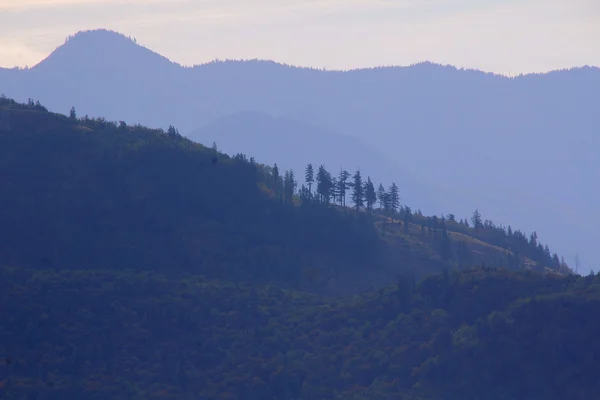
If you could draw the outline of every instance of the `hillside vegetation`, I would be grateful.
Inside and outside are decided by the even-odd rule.
[[[39,103],[20,104],[0,97],[0,399],[76,399],[367,400],[479,400],[589,400],[600,390],[595,369],[600,352],[595,339],[600,333],[600,277],[580,277],[536,238],[485,219],[477,210],[467,219],[453,215],[429,216],[400,203],[401,185],[377,185],[358,171],[333,176],[323,167],[306,166],[304,183],[298,187],[296,175],[239,154],[231,157],[187,140],[172,126],[166,131],[77,116],[74,108],[69,117],[50,113]]]
[[[144,269],[178,272],[195,272],[215,277],[276,282],[294,287],[303,283],[303,271],[308,268],[344,268],[349,275],[354,268],[396,267],[395,253],[380,240],[368,219],[322,207],[297,207],[272,198],[272,174],[264,167],[244,157],[231,158],[184,139],[173,129],[169,132],[111,123],[101,119],[76,119],[45,112],[41,106],[22,106],[5,100],[1,108],[11,127],[0,135],[0,191],[4,193],[0,215],[0,258],[3,263],[38,267]]]
[[[75,109],[70,117],[49,113],[38,103],[23,105],[4,98],[0,103],[5,128],[0,135],[0,191],[4,194],[0,211],[0,260],[3,264],[38,267],[142,269],[160,271],[197,273],[212,277],[275,283],[290,287],[332,293],[351,292],[384,285],[401,272],[422,276],[448,268],[464,267],[470,261],[504,266],[512,252],[520,260],[515,267],[528,265],[527,257],[542,267],[561,268],[547,253],[535,253],[541,245],[513,235],[480,220],[476,229],[437,217],[426,218],[407,208],[381,200],[390,193],[386,190],[380,196],[381,210],[376,210],[373,197],[364,207],[342,208],[333,205],[345,203],[336,191],[336,180],[323,168],[315,169],[315,189],[309,192],[304,185],[295,192],[296,180],[290,172],[283,173],[241,155],[230,157],[185,139],[172,126],[167,132],[98,119],[77,118]],[[419,235],[412,230],[394,236],[394,224],[386,224],[386,231],[373,223],[384,216],[421,224]],[[472,238],[507,249],[504,253],[488,246],[470,246]],[[473,235],[467,240],[453,240],[447,231]],[[352,183],[347,181],[349,198]],[[423,244],[429,251],[420,251]]]
[[[488,269],[469,270],[431,277],[415,285],[409,278],[373,293],[349,299],[328,299],[269,286],[260,288],[197,277],[169,278],[157,273],[108,271],[44,271],[15,268],[0,269],[0,309],[4,319],[0,336],[0,390],[2,398],[84,399],[374,399],[451,400],[455,399],[534,400],[592,399],[600,389],[596,368],[600,350],[596,339],[600,331],[598,312],[600,304],[600,278],[556,277],[530,272],[512,272]]]

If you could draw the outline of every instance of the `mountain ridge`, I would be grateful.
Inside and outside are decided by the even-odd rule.
[[[316,166],[323,164],[337,174],[339,169],[360,170],[365,175],[382,182],[387,186],[393,181],[400,182],[403,188],[402,203],[426,210],[436,209],[441,207],[435,200],[435,190],[405,171],[391,159],[356,138],[340,133],[320,129],[306,122],[285,117],[275,117],[263,112],[245,110],[219,118],[186,135],[190,139],[209,147],[215,142],[220,150],[231,155],[242,153],[250,155],[270,165],[277,164],[280,168],[293,170],[301,178],[307,165],[312,162]],[[287,154],[282,159],[279,154]],[[353,156],[360,153],[358,158]],[[421,200],[418,204],[415,199]]]
[[[458,215],[468,215],[476,207],[504,224],[518,219],[528,231],[538,229],[571,260],[578,253],[590,263],[595,253],[592,237],[600,235],[600,214],[595,206],[588,182],[597,181],[594,150],[599,144],[594,130],[596,97],[600,87],[600,69],[593,67],[513,78],[429,64],[412,67],[368,69],[342,72],[295,68],[272,62],[217,62],[193,68],[180,67],[165,61],[142,63],[140,68],[131,68],[117,59],[105,61],[99,50],[94,56],[93,68],[73,67],[80,60],[65,60],[61,68],[0,71],[0,92],[25,103],[30,97],[39,100],[51,110],[66,113],[74,105],[80,115],[96,115],[112,120],[166,128],[173,124],[185,135],[221,117],[243,110],[261,111],[273,116],[290,118],[306,122],[324,131],[339,132],[359,140],[397,162],[401,168],[437,190],[436,198],[444,205],[428,213],[439,213],[450,210]],[[424,203],[426,199],[420,197],[415,203]]]
[[[333,69],[296,65],[268,59],[229,59],[223,60],[217,59],[207,62],[190,65],[185,65],[166,57],[146,46],[138,42],[137,39],[114,30],[100,28],[96,29],[83,30],[67,37],[64,43],[58,46],[47,56],[32,66],[25,68],[16,66],[14,67],[0,67],[0,70],[15,70],[13,69],[26,70],[33,69],[47,62],[52,56],[79,41],[88,40],[85,45],[92,45],[100,39],[104,40],[109,39],[114,44],[121,46],[124,44],[132,44],[142,49],[147,51],[156,57],[167,61],[172,64],[185,69],[190,69],[199,68],[216,63],[236,63],[255,62],[271,64],[298,69],[312,70],[324,72],[355,72],[372,70],[409,68],[421,66],[427,67],[448,68],[452,68],[458,71],[478,72],[486,75],[490,75],[508,78],[518,78],[532,76],[544,75],[568,71],[585,70],[589,69],[596,70],[600,70],[600,66],[588,65],[588,64],[559,69],[549,70],[545,72],[533,72],[523,73],[512,76],[474,68],[441,63],[426,60],[417,62],[407,65],[384,65],[365,67],[354,67],[343,69]]]
[[[379,209],[346,208],[326,171],[316,166],[314,193],[307,195],[306,189],[288,182],[289,174],[239,154],[231,157],[181,137],[174,128],[164,131],[85,117],[79,118],[50,113],[40,104],[22,105],[0,97],[0,112],[9,123],[0,126],[0,189],[11,194],[0,211],[0,263],[30,266],[57,265],[73,268],[99,268],[108,264],[118,269],[141,263],[148,270],[160,270],[169,264],[174,272],[186,270],[232,277],[251,274],[293,285],[302,284],[301,273],[317,268],[324,276],[323,284],[352,276],[363,268],[371,271],[359,281],[385,281],[396,271],[410,270],[419,275],[446,268],[457,268],[471,262],[541,270],[548,266],[562,272],[563,264],[538,242],[536,235],[529,239],[520,231],[513,232],[481,218],[474,229],[454,217],[426,217],[420,212],[398,204],[391,208],[385,194],[380,196]],[[35,208],[32,203],[38,196],[47,200]]]

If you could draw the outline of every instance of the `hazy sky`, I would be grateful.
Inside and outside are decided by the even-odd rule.
[[[215,59],[263,58],[298,65],[342,69],[380,65],[406,65],[425,60],[501,73],[543,71],[580,65],[600,65],[600,0],[0,0],[0,67],[34,65],[63,43],[66,36],[81,30],[106,28],[136,37],[140,43],[176,62],[186,65],[200,64]]]

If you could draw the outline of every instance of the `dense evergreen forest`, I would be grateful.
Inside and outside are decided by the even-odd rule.
[[[493,224],[477,210],[468,218],[426,216],[401,202],[402,183],[375,183],[361,171],[330,173],[324,165],[308,165],[302,175],[262,164],[242,154],[231,157],[184,139],[173,126],[164,131],[94,118],[52,114],[33,100],[26,105],[0,98],[0,309],[0,399],[407,399],[418,400],[459,399],[592,399],[600,388],[594,371],[600,350],[594,343],[600,329],[597,317],[600,283],[597,276],[579,277],[532,234]]]
[[[594,399],[600,389],[596,368],[600,350],[596,339],[600,331],[600,320],[596,317],[600,304],[600,277],[562,276],[526,271],[511,272],[492,268],[458,271],[428,278],[415,285],[413,279],[402,279],[378,291],[351,298],[331,299],[270,286],[258,287],[191,276],[177,278],[146,272],[47,270],[3,267],[0,271],[0,308],[3,318],[0,334],[0,396],[13,399],[384,399],[438,400],[443,399],[535,400]]]

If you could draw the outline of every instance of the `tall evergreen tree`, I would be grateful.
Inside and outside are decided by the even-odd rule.
[[[286,202],[291,203],[293,202],[293,197],[297,186],[297,182],[296,182],[293,170],[290,170],[285,172],[284,185],[284,198]]]
[[[279,171],[279,169],[276,163],[275,163],[272,169],[271,174],[272,172],[272,177],[275,182],[279,180],[280,176]]]
[[[536,231],[534,231],[530,236],[530,243],[532,247],[537,247],[538,245],[538,236]]]
[[[312,184],[313,184],[315,180],[313,167],[311,163],[309,163],[306,168],[305,171],[305,181],[308,186],[309,199],[312,195]]]
[[[369,176],[365,184],[364,191],[365,197],[366,207],[369,213],[371,213],[375,204],[377,200],[377,195],[373,184]]]
[[[281,188],[281,178],[277,164],[275,163],[271,171],[271,175],[273,188],[275,195],[281,197],[282,193]]]
[[[74,120],[75,119],[77,118],[77,115],[75,107],[74,106],[70,109],[70,113],[69,118]]]
[[[558,254],[554,253],[552,258],[553,262],[553,266],[556,267],[560,267],[560,260]]]
[[[338,183],[338,180],[334,177],[331,178],[330,192],[330,196],[334,204],[339,200],[341,204],[341,201]]]
[[[331,198],[332,178],[329,172],[325,169],[324,165],[321,165],[318,170],[316,179],[317,187],[317,192],[319,196],[320,201],[329,204]]]
[[[168,136],[172,138],[177,138],[181,137],[178,130],[172,125],[170,125],[167,132]]]
[[[357,170],[353,177],[353,187],[352,200],[354,204],[356,211],[359,211],[364,205],[364,189],[361,175],[360,170]]]
[[[211,160],[212,164],[217,164],[218,162],[218,151],[216,142],[213,141],[213,143],[211,149]]]
[[[350,174],[345,170],[341,170],[338,177],[337,182],[337,191],[339,196],[340,202],[340,206],[345,206],[346,195],[348,187],[348,180],[350,176]]]
[[[476,230],[477,232],[482,226],[482,217],[478,209],[476,209],[473,213],[471,219],[473,226]]]
[[[387,210],[386,200],[387,194],[387,193],[383,185],[384,184],[380,184],[377,190],[377,196],[379,200],[380,208],[382,210]]]
[[[396,212],[398,209],[400,205],[399,191],[397,186],[394,182],[390,187],[388,192],[389,196],[389,207],[391,211]]]
[[[544,255],[547,261],[551,261],[552,259],[552,255],[548,246],[549,245],[545,245],[544,248]]]

